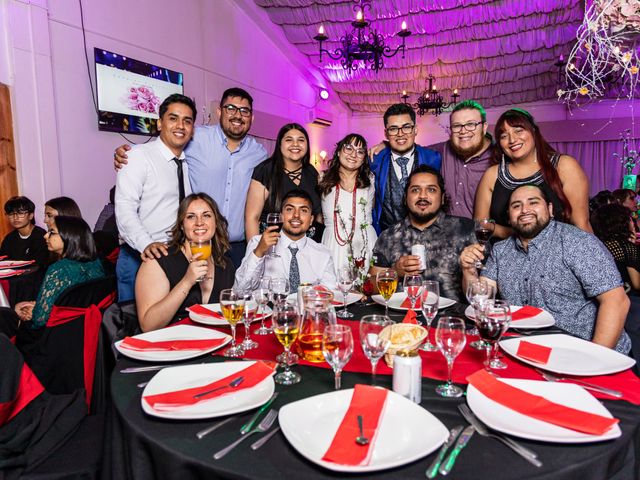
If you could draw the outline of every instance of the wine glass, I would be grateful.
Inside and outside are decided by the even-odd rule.
[[[377,364],[380,358],[384,355],[391,344],[390,340],[380,337],[380,333],[384,328],[394,324],[389,317],[381,315],[366,315],[361,318],[359,329],[361,345],[364,353],[370,361],[372,366],[372,383],[375,384]]]
[[[232,343],[230,347],[224,351],[223,355],[227,357],[241,357],[244,352],[241,346],[236,346],[236,324],[243,316],[245,301],[241,295],[232,289],[223,289],[220,294],[220,304],[223,315],[226,321],[230,324],[232,332]]]
[[[485,247],[488,242],[492,236],[495,229],[495,221],[491,219],[487,218],[475,219],[475,233],[477,241],[483,248],[483,252],[487,251]],[[476,269],[480,270],[484,268],[482,261],[476,260],[475,265]]]
[[[243,341],[239,346],[245,351],[256,348],[258,347],[258,343],[250,338],[250,325],[256,314],[257,304],[253,298],[253,292],[246,290],[240,293],[244,301],[244,310],[242,319],[245,329],[245,337]]]
[[[192,259],[195,255],[200,254],[200,256],[195,260],[207,260],[210,258],[212,251],[211,240],[197,240],[193,241],[189,241],[190,248]],[[200,282],[206,279],[208,275],[203,275],[196,280]]]
[[[430,342],[429,332],[430,327],[438,312],[439,300],[439,282],[437,281],[428,280],[423,282],[422,291],[420,295],[421,301],[421,308],[423,316],[425,320],[425,327],[427,331],[426,340],[421,349],[425,351],[433,351],[438,348]]]
[[[352,287],[354,282],[354,278],[352,269],[348,267],[340,267],[338,274],[338,282],[337,284],[338,288],[343,295],[343,308],[337,312],[337,317],[346,319],[351,318],[355,315],[347,310],[347,295],[349,291]]]
[[[264,320],[265,319],[264,312],[264,308],[270,300],[271,297],[270,286],[271,277],[264,277],[260,279],[258,287],[253,293],[253,297],[258,305],[257,315],[262,315],[261,320],[261,326],[254,333],[258,335],[267,335],[272,333],[272,329],[266,326]]]
[[[415,310],[417,301],[420,296],[422,290],[423,282],[421,275],[405,275],[403,282],[403,289],[409,299],[412,310]]]
[[[484,364],[487,369],[503,369],[507,368],[507,364],[502,361],[497,357],[498,343],[500,339],[508,328],[511,320],[511,314],[509,304],[502,300],[493,300],[474,308],[475,310],[475,322],[481,337],[489,346],[487,349],[487,358]]]
[[[279,227],[274,231],[280,232],[283,225],[283,217],[281,213],[268,213],[266,220],[267,227],[275,226]],[[267,256],[273,258],[281,256],[275,252],[275,245],[271,247]]]
[[[298,313],[296,304],[288,304],[287,302],[274,306],[272,318],[273,331],[279,342],[283,345],[285,358],[287,358],[290,351],[290,348],[297,338],[300,330],[301,317]],[[276,383],[284,385],[292,385],[299,382],[301,378],[300,374],[290,371],[290,362],[284,361],[284,371],[276,375],[274,379]]]
[[[396,271],[392,269],[388,269],[381,271],[376,274],[376,281],[378,290],[385,301],[385,315],[388,316],[388,304],[391,297],[395,292],[397,288],[398,280],[398,276]]]
[[[459,387],[452,384],[452,371],[454,360],[462,351],[466,343],[465,324],[462,318],[445,316],[438,320],[435,336],[438,348],[442,353],[447,361],[448,375],[446,384],[440,385],[436,388],[436,392],[441,396],[446,397],[459,397],[463,394],[463,390]]]
[[[334,381],[336,390],[341,388],[341,373],[344,366],[350,359],[353,353],[354,345],[351,329],[346,325],[335,324],[326,326],[323,333],[322,348],[325,359],[333,369],[335,377]]]
[[[494,300],[495,296],[495,289],[484,280],[478,280],[480,279],[468,282],[466,296],[469,303],[475,310],[476,306],[485,306],[486,302]],[[470,343],[470,346],[479,350],[483,350],[489,347],[487,343],[480,339]],[[474,327],[467,333],[474,335],[480,335],[474,323]]]
[[[274,306],[284,304],[289,293],[289,284],[288,280],[284,277],[272,277],[269,283],[269,287],[271,295],[271,300]]]

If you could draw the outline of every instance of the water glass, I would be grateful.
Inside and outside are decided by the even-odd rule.
[[[384,328],[394,324],[389,317],[381,315],[364,315],[360,322],[359,329],[361,345],[364,353],[370,361],[372,366],[372,381],[375,385],[377,362],[384,355],[391,344],[390,340],[380,337],[380,333]]]
[[[279,305],[284,304],[289,293],[289,283],[287,278],[283,277],[272,277],[269,283],[269,285],[271,296],[271,300],[274,305]]]
[[[261,320],[261,326],[254,332],[258,335],[267,335],[272,333],[272,329],[266,326],[265,323],[264,308],[271,299],[270,285],[271,277],[264,277],[261,278],[257,289],[253,293],[253,299],[257,302],[258,306],[257,314],[262,315]]]
[[[469,282],[467,286],[466,296],[469,303],[475,310],[476,306],[483,306],[486,302],[494,300],[495,296],[495,288],[484,280],[477,279]],[[470,343],[470,347],[480,350],[484,350],[490,347],[488,344],[482,340],[477,340]],[[469,334],[474,335],[480,335],[474,324],[474,327],[468,331]]]
[[[428,280],[423,282],[422,291],[420,295],[421,303],[421,309],[425,322],[425,327],[427,331],[426,340],[421,349],[425,351],[433,351],[437,349],[437,347],[431,343],[429,333],[430,327],[438,312],[439,300],[439,282],[437,281]]]
[[[247,290],[240,293],[240,294],[244,300],[244,311],[242,320],[245,328],[245,337],[243,341],[240,345],[244,351],[250,350],[258,347],[258,343],[250,338],[250,326],[256,314],[257,308],[257,302],[254,301],[253,294],[250,290]]]
[[[354,278],[353,271],[350,267],[340,267],[338,274],[338,281],[337,286],[340,291],[343,295],[343,308],[336,313],[337,317],[345,319],[353,318],[354,314],[348,311],[347,306],[347,297],[348,293],[352,287],[354,282]]]
[[[298,337],[300,330],[301,317],[298,313],[296,305],[285,302],[274,307],[272,318],[273,331],[278,341],[283,345],[285,358],[288,356],[291,346]],[[297,383],[301,380],[301,374],[291,371],[289,362],[284,362],[284,371],[278,374],[274,378],[276,383],[284,385],[291,385]]]
[[[410,301],[411,309],[415,310],[417,301],[420,296],[423,286],[423,281],[421,275],[405,275],[403,282],[403,289],[409,300]]]
[[[245,353],[241,346],[236,345],[236,324],[242,319],[244,311],[245,301],[242,295],[232,289],[225,289],[221,291],[219,299],[222,313],[226,321],[230,324],[232,332],[232,341],[231,346],[224,351],[223,355],[227,357],[240,357]]]
[[[462,318],[445,316],[438,320],[435,336],[438,348],[444,356],[447,362],[448,371],[448,375],[446,384],[440,385],[436,388],[436,392],[441,396],[446,397],[460,397],[463,393],[462,389],[452,384],[452,371],[454,360],[462,351],[466,343],[465,324]]]
[[[345,325],[336,324],[326,326],[323,333],[322,345],[322,349],[325,359],[333,369],[335,377],[334,378],[335,390],[340,389],[341,385],[341,373],[344,366],[351,358],[354,348],[353,336],[350,327]]]

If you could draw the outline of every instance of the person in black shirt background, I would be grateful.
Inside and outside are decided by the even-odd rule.
[[[35,225],[34,215],[35,207],[34,203],[28,198],[23,196],[13,196],[4,204],[4,209],[10,223],[14,230],[5,236],[0,247],[0,256],[7,256],[7,260],[34,260],[39,267],[44,269],[48,262],[48,252],[45,240],[44,241],[45,230]]]

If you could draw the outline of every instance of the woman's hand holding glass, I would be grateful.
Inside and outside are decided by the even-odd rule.
[[[425,351],[432,351],[436,350],[436,346],[431,343],[430,340],[429,333],[431,325],[437,314],[439,303],[439,282],[430,280],[423,282],[423,285],[420,297],[421,301],[421,309],[425,322],[425,327],[427,331],[426,340],[421,349]]]
[[[336,324],[326,326],[323,335],[322,344],[323,354],[327,362],[332,368],[335,376],[334,380],[335,390],[340,389],[341,385],[341,377],[342,369],[346,363],[350,360],[354,349],[354,345],[352,333],[349,326]]]
[[[386,327],[394,324],[389,317],[381,315],[366,315],[361,318],[359,329],[361,345],[364,353],[370,361],[372,366],[372,380],[375,384],[377,362],[386,352],[391,344],[390,340],[380,337],[380,332]]]

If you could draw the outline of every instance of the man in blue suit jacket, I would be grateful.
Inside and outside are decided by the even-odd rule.
[[[375,177],[376,197],[373,212],[373,225],[378,234],[387,228],[397,223],[406,216],[406,208],[403,199],[404,188],[409,175],[418,165],[427,165],[439,171],[441,164],[441,158],[440,153],[415,144],[415,138],[417,133],[416,122],[416,114],[411,106],[402,103],[390,106],[384,114],[385,134],[388,144],[385,148],[373,157],[371,169]]]

